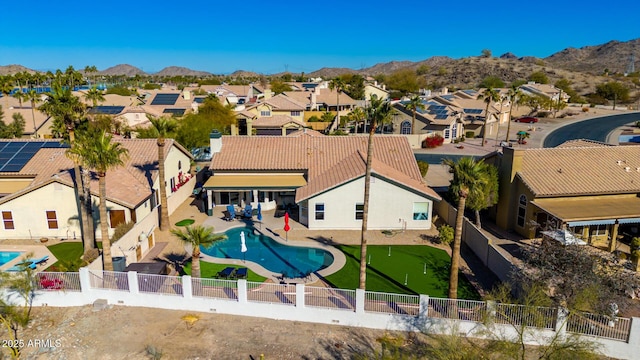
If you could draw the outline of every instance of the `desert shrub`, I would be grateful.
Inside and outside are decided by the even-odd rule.
[[[589,107],[583,107],[582,110],[584,112],[589,112]]]
[[[312,116],[306,121],[311,122],[321,122],[322,120],[316,116],[314,115]]]
[[[438,228],[439,234],[438,236],[441,243],[448,245],[449,244],[453,241],[454,237],[454,230],[451,226],[447,225],[443,225]]]
[[[118,240],[133,228],[134,224],[133,222],[129,222],[125,223],[122,223],[115,227],[114,233],[111,239],[112,243]]]
[[[148,90],[161,89],[161,85],[159,84],[149,83],[145,83],[143,87],[144,90]]]
[[[473,131],[469,131],[465,132],[465,138],[470,138],[471,139],[475,137],[475,135]]]
[[[426,176],[426,175],[428,171],[429,165],[427,162],[423,161],[417,161],[418,166],[422,177]]]
[[[93,248],[93,249],[86,250],[88,251],[83,255],[82,259],[88,264],[92,263],[100,254],[98,249],[97,248]]]
[[[428,137],[423,141],[422,146],[424,148],[434,148],[442,145],[444,141],[444,139],[441,135],[437,134],[436,135],[429,137]]]
[[[120,86],[117,86],[109,88],[106,90],[106,94],[115,94],[123,96],[128,96],[135,95],[137,91],[133,91],[126,87]]]

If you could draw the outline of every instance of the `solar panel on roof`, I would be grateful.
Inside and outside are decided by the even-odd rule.
[[[440,114],[436,116],[435,119],[447,119],[448,117],[448,115],[446,114]]]
[[[196,97],[195,99],[194,97],[194,102],[198,103],[199,104],[203,103],[205,99],[206,98],[200,97]]]
[[[181,116],[185,114],[186,109],[175,109],[167,108],[165,109],[164,109],[163,113],[169,113],[175,115]]]
[[[121,113],[124,109],[126,107],[122,106],[97,106],[90,109],[88,113],[97,114],[102,114],[113,115]]]
[[[0,142],[0,172],[19,172],[33,157],[40,148],[65,148],[69,145],[56,141],[10,141],[8,142]]]
[[[154,98],[151,103],[151,105],[174,105],[176,102],[180,94],[174,94],[158,93]]]

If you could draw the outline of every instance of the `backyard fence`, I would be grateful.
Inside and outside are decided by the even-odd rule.
[[[100,298],[115,304],[222,313],[321,323],[326,323],[393,330],[437,332],[430,325],[460,326],[470,336],[483,337],[473,330],[483,326],[497,326],[508,332],[515,328],[526,327],[530,333],[549,338],[555,332],[589,336],[604,347],[603,353],[611,357],[632,358],[640,344],[640,318],[623,318],[584,313],[567,313],[563,309],[548,307],[534,307],[485,301],[439,298],[422,295],[394,294],[360,290],[350,290],[287,284],[261,283],[244,280],[228,280],[170,276],[93,270],[84,268],[78,273],[35,273],[36,293],[33,306],[74,306],[90,304]]]

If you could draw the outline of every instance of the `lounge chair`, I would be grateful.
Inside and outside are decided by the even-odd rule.
[[[250,205],[246,205],[244,210],[243,213],[243,217],[251,219],[253,215],[252,206]]]
[[[218,273],[218,278],[227,279],[231,278],[234,274],[236,270],[236,268],[234,267],[226,267],[226,268],[219,272]]]
[[[231,221],[235,219],[236,217],[235,209],[233,205],[227,205],[227,212],[225,215],[224,220],[229,221]]]
[[[48,261],[49,257],[50,256],[46,255],[41,258],[32,260],[34,264],[39,265],[44,264]]]
[[[238,279],[246,279],[247,275],[248,268],[238,268],[235,274],[235,277]]]
[[[26,269],[27,267],[33,270],[35,270],[37,266],[36,263],[31,260],[26,260],[24,261],[19,263],[8,269],[6,270],[12,272],[22,271]]]

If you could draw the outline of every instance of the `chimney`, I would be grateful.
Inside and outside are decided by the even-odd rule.
[[[222,136],[217,129],[212,130],[212,131],[209,136],[210,140],[210,151],[213,156],[214,153],[218,153],[221,151],[222,145]]]
[[[191,99],[191,95],[190,91],[185,89],[184,91],[183,89],[183,96],[184,100],[189,100]]]
[[[272,91],[270,90],[272,89],[265,89],[264,94],[263,92],[264,98],[264,100],[266,100],[270,99],[273,95]]]

